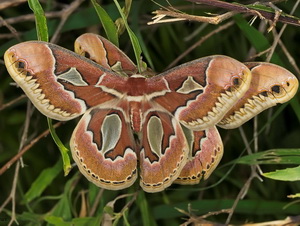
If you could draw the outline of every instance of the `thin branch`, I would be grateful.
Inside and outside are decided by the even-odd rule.
[[[11,7],[16,6],[23,3],[27,2],[27,0],[2,0],[0,3],[0,10]]]
[[[216,225],[220,226],[224,224],[222,224],[205,220],[207,218],[211,216],[213,216],[225,213],[230,213],[231,209],[223,209],[219,211],[208,212],[207,214],[199,216],[194,215],[192,212],[191,205],[188,205],[188,212],[182,209],[177,208],[175,207],[176,210],[188,216],[189,218],[187,221],[180,225],[180,226],[197,225]]]
[[[201,16],[191,15],[185,13],[179,12],[177,12],[173,10],[157,10],[152,13],[156,15],[152,18],[154,20],[146,24],[150,25],[154,25],[153,24],[170,22],[186,20],[192,21],[203,22],[213,24],[218,24],[236,14],[235,12],[228,12],[224,14],[219,15],[210,17],[205,16]],[[172,17],[175,19],[163,19],[168,16],[168,17]]]
[[[250,8],[250,6],[247,6],[239,4],[235,4],[217,0],[186,0],[194,3],[208,5],[213,7],[222,8],[231,11],[233,11],[241,13],[246,13],[252,15],[258,16],[261,18],[267,19],[273,21],[275,17],[276,17],[275,12],[270,12],[255,8]],[[282,14],[278,17],[277,21],[288,24],[291,24],[296,26],[300,26],[300,20],[289,15],[284,14]]]
[[[26,97],[26,95],[24,94],[20,96],[15,99],[14,99],[11,101],[7,103],[0,106],[0,111],[5,109],[11,106],[12,105],[13,105],[21,100],[25,99]]]
[[[91,217],[95,214],[96,211],[99,206],[99,203],[103,195],[104,191],[104,190],[105,189],[101,188],[96,196],[96,197],[91,208],[90,208],[88,216]]]
[[[0,34],[0,39],[11,39],[15,38],[15,34],[9,33],[2,33],[4,34]],[[20,36],[24,33],[21,32],[17,32],[17,36]]]
[[[16,217],[16,190],[18,179],[20,167],[21,163],[23,162],[17,162],[14,175],[13,182],[10,194],[12,206],[11,218],[9,224],[8,223],[9,226],[13,224],[14,223],[18,224]],[[22,135],[18,152],[20,152],[26,141],[28,136],[28,132],[32,113],[32,106],[30,102],[28,100],[27,105],[26,118],[24,128]],[[4,205],[3,208],[5,207]]]
[[[247,193],[254,178],[258,178],[261,182],[262,180],[258,174],[257,175],[256,169],[261,169],[257,166],[259,165],[252,165],[251,168],[251,172],[250,176],[244,184],[236,198],[231,208],[231,210],[228,216],[225,224],[228,225],[230,222],[235,210],[237,206],[239,201],[244,198]],[[246,136],[242,127],[239,127],[239,130],[245,145],[248,152],[248,154],[252,154],[252,151]]]
[[[212,36],[226,29],[234,24],[234,22],[232,21],[229,22],[221,26],[204,36],[198,41],[191,46],[179,56],[169,65],[168,65],[167,69],[173,67],[178,64],[179,61],[187,55],[193,50],[197,47],[199,46],[208,39]]]
[[[31,14],[29,14],[15,17],[11,18],[5,19],[6,23],[10,24],[21,23],[19,22],[30,21],[34,21],[35,19],[35,17],[33,13]],[[59,18],[64,14],[65,10],[60,10],[62,11],[46,12],[45,15],[48,18]],[[4,26],[4,25],[3,21],[0,21],[0,27]]]
[[[77,0],[70,4],[70,6],[64,10],[63,11],[60,22],[53,36],[52,37],[50,42],[55,43],[56,43],[63,27],[63,26],[69,17],[79,6],[85,0]]]
[[[251,184],[253,179],[255,178],[259,178],[255,170],[256,168],[255,166],[251,166],[251,174],[247,181],[244,184],[242,188],[236,198],[231,208],[231,210],[229,214],[225,223],[227,225],[229,224],[233,215],[234,211],[236,208],[239,201],[244,198],[244,197],[247,193]]]
[[[4,18],[0,16],[0,23],[4,24],[2,25],[4,26],[8,28],[8,29],[19,42],[21,42],[21,38],[20,38],[19,34],[14,27],[13,27],[3,19]]]
[[[23,156],[29,149],[41,139],[49,134],[49,129],[46,130],[30,142],[29,144],[22,148],[22,150],[12,158],[2,167],[1,166],[0,172],[0,176],[8,169],[9,169],[12,164],[13,164]],[[58,122],[52,127],[56,128],[59,127],[62,123],[63,122]]]
[[[276,46],[277,46],[281,36],[282,36],[283,33],[286,28],[287,24],[284,24],[281,29],[278,35],[274,36],[276,37],[271,47],[271,51],[268,54],[266,61],[269,62],[275,50]],[[292,15],[294,13],[300,2],[300,0],[298,0],[295,4],[290,14]]]
[[[300,75],[300,69],[296,63],[295,59],[291,56],[291,55],[284,44],[281,40],[279,40],[279,44],[281,47],[283,51],[288,59],[290,64],[292,65],[296,72],[297,72],[298,76]],[[272,31],[275,32],[277,31]]]
[[[289,225],[299,225],[300,223],[300,215],[296,216],[292,216],[288,217],[283,220],[270,221],[258,223],[242,224],[240,225],[245,226],[263,226],[278,225],[282,225],[280,226],[284,225],[288,226]]]

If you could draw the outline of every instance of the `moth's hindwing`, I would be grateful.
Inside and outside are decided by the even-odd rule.
[[[115,190],[126,188],[133,184],[137,176],[137,162],[136,147],[133,135],[129,123],[122,110],[96,107],[94,107],[85,113],[75,129],[72,136],[70,144],[72,155],[80,170],[86,178],[98,186],[108,189]]]
[[[164,79],[169,87],[169,92],[153,99],[171,113],[186,127],[193,130],[202,130],[212,126],[219,122],[230,108],[241,98],[248,89],[250,84],[251,76],[250,70],[243,64],[232,58],[224,56],[211,56],[198,59],[174,68],[158,76],[153,78],[154,83],[156,79]]]
[[[173,181],[177,178],[187,159],[188,151],[188,144],[182,129],[178,121],[167,112],[149,111],[145,116],[144,122],[142,130],[143,135],[141,144],[142,144],[140,155],[140,166],[141,170],[140,175],[141,179],[140,184],[143,189],[148,192],[156,192],[161,191],[171,185]]]
[[[251,63],[244,63],[251,71],[253,77],[249,88],[245,94],[239,100],[226,114],[222,120],[218,124],[218,126],[228,129],[236,128],[238,127],[264,110],[273,106],[279,103],[283,103],[289,101],[296,93],[298,89],[298,81],[296,77],[290,72],[284,68],[270,63],[249,62]]]
[[[128,56],[117,47],[109,41],[101,36],[94,34],[90,33],[86,33],[77,38],[75,42],[75,52],[90,59],[94,61],[105,68],[110,69],[122,75],[129,75],[134,74],[138,72],[136,65],[132,62]]]
[[[19,43],[7,50],[4,57],[7,69],[11,76],[24,91],[38,109],[42,113],[51,118],[63,121],[74,118],[84,113],[87,109],[115,98],[112,94],[105,92],[100,84],[103,78],[109,76],[110,79],[123,82],[123,78],[89,60],[59,46],[48,43],[35,41]]]
[[[207,179],[215,169],[219,163],[222,157],[223,153],[223,145],[222,140],[217,129],[214,125],[213,127],[206,129],[202,131],[196,131],[186,130],[186,135],[190,144],[190,155],[186,164],[178,177],[174,182],[180,184],[198,184],[202,178]]]

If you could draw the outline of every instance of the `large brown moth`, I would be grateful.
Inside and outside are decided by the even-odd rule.
[[[11,76],[24,91],[40,112],[53,119],[64,121],[83,115],[73,133],[70,143],[73,158],[86,178],[101,187],[114,190],[126,188],[133,184],[139,174],[141,187],[148,192],[162,191],[174,182],[182,184],[196,184],[202,178],[206,179],[219,163],[223,153],[222,141],[215,125],[225,128],[236,128],[265,109],[277,104],[290,100],[296,94],[298,82],[295,76],[284,68],[268,63],[243,63],[226,56],[217,55],[201,58],[181,65],[155,76],[148,76],[149,71],[139,74],[136,65],[119,49],[103,37],[92,34],[84,34],[75,41],[75,53],[53,44],[39,41],[31,41],[18,44],[7,50],[4,57],[7,69]]]

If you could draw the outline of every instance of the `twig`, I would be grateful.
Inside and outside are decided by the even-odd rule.
[[[94,215],[99,205],[99,203],[102,197],[104,190],[102,187],[100,190],[99,188],[99,191],[93,203],[93,206],[90,208],[88,216],[91,217]]]
[[[0,10],[11,7],[27,2],[27,0],[2,0],[0,4]]]
[[[26,14],[28,15],[24,15],[11,18],[5,19],[6,23],[10,24],[21,23],[19,22],[30,21],[34,21],[35,19],[35,18],[34,14]],[[62,16],[64,12],[64,10],[60,10],[62,11],[46,12],[45,15],[48,18],[58,18]],[[4,23],[0,21],[0,27],[4,26]]]
[[[50,42],[55,43],[56,43],[60,34],[62,28],[66,21],[73,12],[73,11],[79,7],[79,5],[85,0],[76,0],[68,7],[64,10],[63,11],[60,22],[53,36],[52,37]]]
[[[297,73],[299,79],[300,72],[300,69],[296,63],[295,59],[293,58],[285,46],[281,40],[279,40],[279,44],[281,47],[283,51],[287,57],[290,63],[293,67]],[[277,31],[272,31],[275,32]]]
[[[273,21],[275,17],[275,13],[271,12],[269,12],[259,9],[252,9],[248,6],[243,5],[239,4],[235,4],[217,0],[186,0],[188,1],[200,4],[209,5],[209,6],[221,8],[226,9],[230,11],[233,11],[241,13],[245,13],[253,15],[258,16],[261,18],[266,19]],[[283,23],[290,24],[297,26],[300,26],[300,21],[297,19],[289,15],[280,15],[277,21],[279,21]]]
[[[234,22],[232,21],[229,22],[221,26],[204,36],[198,41],[191,46],[179,56],[170,64],[168,65],[167,69],[173,67],[183,58],[187,55],[193,50],[197,47],[199,46],[208,39],[212,36],[226,29],[234,24]]]
[[[15,38],[15,34],[9,33],[2,33],[4,34],[0,34],[0,39],[11,39]],[[17,32],[17,36],[20,36],[24,33],[21,32]]]
[[[14,175],[13,182],[10,194],[12,206],[11,218],[9,224],[7,225],[11,225],[15,222],[17,225],[18,223],[16,217],[16,198],[15,198],[19,172],[21,162],[17,162]],[[26,118],[24,128],[22,135],[18,152],[20,152],[25,143],[27,139],[28,131],[29,128],[32,111],[31,109],[32,107],[31,103],[28,100],[27,105]],[[3,208],[5,207],[4,205]]]
[[[269,62],[275,50],[276,46],[277,46],[281,36],[282,36],[283,33],[286,28],[287,24],[284,24],[281,29],[277,36],[275,36],[275,40],[274,40],[272,45],[271,48],[270,52],[268,54],[266,61]],[[298,0],[295,4],[290,14],[292,15],[294,13],[300,2],[300,0]]]
[[[225,225],[229,224],[230,221],[236,208],[239,201],[244,198],[248,191],[252,181],[255,178],[257,178],[262,181],[262,180],[257,173],[256,170],[258,167],[258,165],[252,165],[251,168],[251,174],[249,178],[248,178],[246,182],[241,189],[234,202],[231,208],[231,210],[228,216]],[[246,136],[242,127],[239,127],[239,130],[245,145],[247,150],[248,154],[252,154],[252,151]]]
[[[136,199],[138,194],[138,191],[132,194],[124,194],[117,197],[113,200],[107,203],[106,206],[107,207],[109,207],[114,210],[114,206],[117,200],[125,198],[132,196],[132,198],[129,202],[125,204],[121,211],[118,213],[113,213],[113,215],[110,213],[106,212],[103,214],[102,221],[101,225],[112,225],[114,220],[119,218],[124,215],[127,208],[131,206]]]
[[[151,22],[147,23],[149,25],[154,25],[152,24],[171,22],[185,20],[193,21],[202,22],[213,24],[218,24],[223,21],[231,17],[237,13],[233,12],[227,12],[227,13],[216,16],[209,17],[205,16],[201,16],[191,15],[183,13],[170,10],[157,10],[152,13],[156,14],[157,15],[153,17]],[[170,17],[174,17],[174,19],[162,19],[166,17],[166,16]]]
[[[0,16],[0,23],[2,23],[5,27],[9,28],[8,29],[19,42],[21,42],[21,37],[20,39],[19,34],[14,27],[13,27],[9,24]]]
[[[262,226],[279,225],[287,225],[285,226],[292,225],[299,225],[300,223],[300,215],[296,216],[288,217],[283,220],[270,221],[258,223],[244,224],[241,225],[243,226]]]
[[[5,108],[9,107],[14,104],[20,101],[21,100],[26,98],[26,95],[24,94],[20,96],[15,99],[14,99],[11,101],[7,103],[0,106],[0,111],[5,109]]]
[[[23,156],[29,149],[41,139],[49,134],[49,130],[48,129],[46,130],[30,142],[29,144],[22,148],[22,150],[12,158],[2,167],[1,166],[0,172],[0,176],[8,169],[9,169],[12,164],[13,164]],[[54,125],[53,127],[55,128],[59,127],[62,123],[63,122],[59,122],[55,124]]]
[[[231,208],[231,210],[229,214],[225,223],[227,225],[229,224],[233,215],[234,211],[236,208],[239,201],[244,198],[244,197],[247,193],[251,184],[252,180],[255,178],[259,178],[255,170],[256,168],[255,166],[251,166],[251,174],[247,181],[246,182],[243,186],[236,198]]]
[[[210,212],[204,215],[198,216],[197,216],[193,214],[191,209],[191,205],[189,203],[188,208],[188,212],[182,209],[177,208],[175,207],[176,210],[188,216],[189,218],[187,221],[180,225],[180,226],[197,225],[211,225],[218,226],[222,226],[225,224],[215,223],[217,222],[212,222],[205,220],[207,218],[211,216],[218,215],[224,213],[230,213],[231,210],[229,209],[223,209],[219,211],[216,211]]]
[[[243,141],[246,147],[246,149],[248,153],[248,154],[252,154],[252,150],[250,146],[245,133],[242,127],[238,127],[240,133]]]

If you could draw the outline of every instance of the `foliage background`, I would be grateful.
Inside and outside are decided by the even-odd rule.
[[[278,156],[278,151],[259,162],[262,171],[267,172],[299,165],[300,130],[299,123],[300,115],[298,94],[291,103],[275,107],[258,115],[256,128],[252,120],[239,129],[231,130],[220,130],[224,143],[224,156],[218,168],[207,181],[202,181],[199,185],[191,186],[172,185],[168,190],[154,194],[142,192],[137,183],[130,188],[119,191],[110,191],[97,188],[78,173],[78,169],[75,165],[69,175],[64,177],[58,149],[50,136],[42,136],[22,156],[23,167],[16,171],[17,163],[13,164],[0,175],[0,225],[14,224],[27,225],[98,225],[102,223],[106,225],[116,224],[135,225],[176,225],[207,221],[211,222],[240,224],[248,222],[265,222],[273,220],[282,220],[289,216],[300,216],[300,203],[286,196],[300,192],[299,176],[297,181],[279,181],[260,176],[258,180],[256,165],[252,164],[257,159],[256,155],[247,155],[246,145],[260,152],[272,149],[279,149],[284,152],[284,156]],[[133,0],[128,20],[130,26],[138,37],[143,49],[145,61],[157,72],[162,72],[170,65],[183,63],[204,56],[218,54],[228,55],[241,61],[266,61],[267,52],[262,52],[270,47],[283,25],[279,21],[271,33],[266,31],[272,24],[258,18],[250,25],[253,16],[236,16],[216,25],[192,21],[183,21],[151,25],[147,25],[153,15],[150,13],[160,8],[158,4],[168,6],[168,1]],[[0,71],[0,168],[8,162],[23,148],[48,129],[46,118],[30,105],[20,89],[16,88],[7,72],[1,58]],[[93,32],[106,36],[91,1],[73,1],[45,0],[40,2],[46,13],[50,38],[58,30],[58,35],[54,41],[65,48],[72,49],[75,38],[86,32]],[[18,42],[37,39],[34,17],[26,1],[18,0],[15,6],[5,5],[6,1],[0,2],[0,56],[2,57],[7,48]],[[280,39],[286,48],[286,51],[279,44],[275,49],[271,62],[284,66],[299,76],[299,70],[291,61],[300,62],[299,44],[300,40],[300,27],[288,25]],[[198,15],[219,14],[226,11],[213,7],[193,4],[182,0],[173,0],[170,5],[189,14]],[[72,132],[78,120],[73,120],[59,126],[56,131],[63,142],[67,147]],[[119,38],[121,48],[134,60],[134,55],[129,37],[125,31]],[[113,1],[101,1],[100,3],[114,21],[120,16]],[[276,6],[286,13],[290,13],[296,1],[277,1]],[[202,42],[185,55],[181,55],[202,38]],[[257,147],[253,145],[254,132],[258,132]],[[241,156],[248,156],[248,160],[241,164]],[[243,132],[249,142],[244,142],[242,138]],[[252,1],[239,1],[245,5]],[[294,15],[300,17],[299,8]],[[277,116],[268,124],[270,117]],[[60,31],[60,22],[65,20]],[[174,63],[175,59],[180,56],[180,60]],[[285,180],[292,176],[287,174]]]

